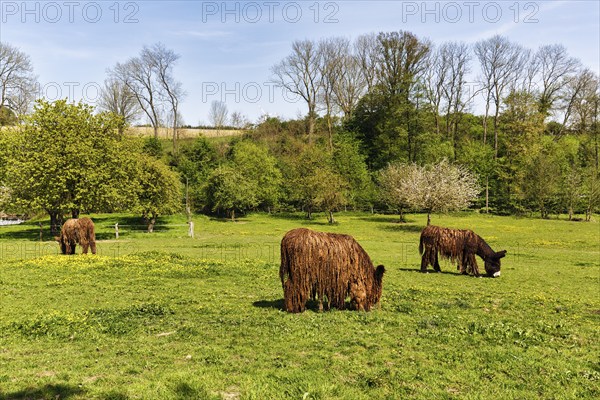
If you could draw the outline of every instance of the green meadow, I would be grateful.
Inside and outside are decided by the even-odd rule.
[[[576,222],[492,216],[474,213],[433,216],[432,224],[476,230],[496,251],[507,249],[500,279],[459,276],[455,266],[444,260],[441,273],[419,274],[418,237],[426,221],[425,214],[407,215],[408,222],[399,224],[397,216],[339,212],[336,225],[328,225],[323,214],[308,222],[301,214],[251,214],[235,222],[194,216],[194,238],[189,237],[184,216],[161,218],[153,234],[146,234],[138,219],[125,215],[92,215],[97,229],[98,255],[61,256],[47,229],[47,219],[0,228],[0,399],[491,399],[595,399],[600,397],[600,223]],[[314,303],[302,315],[282,312],[283,293],[279,279],[279,242],[286,231],[299,226],[354,235],[376,263],[386,265],[381,306],[368,313],[335,310],[319,313]],[[114,224],[119,223],[119,239],[115,238]],[[39,222],[43,224],[41,242]]]

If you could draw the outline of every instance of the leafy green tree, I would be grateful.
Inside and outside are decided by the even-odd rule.
[[[539,211],[542,218],[548,218],[550,212],[557,211],[557,207],[561,174],[560,166],[556,163],[556,145],[552,139],[548,137],[543,137],[537,145],[533,146],[530,152],[529,161],[525,166],[523,175],[524,179],[521,182],[521,190],[524,196],[525,203],[531,208],[535,208]]]
[[[64,212],[71,212],[73,217],[77,217],[81,211],[110,210],[124,208],[131,204],[133,198],[130,172],[126,166],[130,164],[124,161],[127,157],[127,141],[121,140],[117,132],[118,118],[106,113],[93,114],[93,107],[83,104],[70,104],[64,99],[52,103],[40,99],[36,104],[33,112],[13,136],[10,142],[9,160],[6,171],[6,185],[10,188],[13,204],[28,209],[43,209],[50,215],[52,228],[55,233]]]
[[[200,209],[209,205],[206,198],[206,186],[210,175],[216,167],[218,158],[217,152],[213,145],[204,137],[201,136],[195,139],[191,145],[186,145],[181,147],[176,163],[176,167],[184,183],[188,185],[189,189],[189,199],[191,203],[189,206],[195,209]]]
[[[591,219],[592,213],[597,212],[600,207],[600,175],[594,167],[595,166],[590,166],[585,171],[583,175],[582,186],[582,200],[585,207],[586,221],[590,221]]]
[[[457,161],[461,164],[466,165],[469,169],[475,173],[479,180],[479,185],[485,190],[485,211],[489,213],[489,195],[490,181],[493,177],[495,172],[496,164],[494,157],[494,150],[489,144],[485,144],[479,141],[469,141],[463,144],[462,149]]]
[[[178,175],[162,162],[146,155],[139,155],[135,161],[137,172],[135,176],[136,186],[136,203],[133,209],[141,214],[143,219],[147,225],[147,232],[152,233],[157,219],[159,215],[166,215],[174,213],[181,209],[181,186]]]
[[[208,179],[206,192],[208,204],[212,205],[212,211],[224,210],[228,212],[232,220],[235,221],[235,210],[244,211],[257,206],[259,202],[255,190],[255,185],[247,180],[237,168],[231,164],[226,164],[216,168],[211,174]]]
[[[251,186],[258,205],[270,209],[277,204],[281,196],[282,175],[277,165],[277,161],[273,156],[269,155],[267,148],[247,140],[243,140],[235,144],[232,150],[232,162],[235,167],[241,174],[248,185]]]
[[[289,165],[287,171],[288,192],[290,197],[300,205],[307,213],[307,218],[312,218],[313,211],[317,209],[324,209],[328,214],[329,223],[334,223],[333,212],[347,204],[348,181],[336,171],[331,158],[325,150],[316,145],[309,145],[298,155],[289,160]]]
[[[375,199],[375,186],[369,172],[363,155],[360,150],[360,142],[347,134],[340,134],[335,137],[333,155],[333,166],[336,172],[348,182],[348,189],[346,197],[349,204],[355,207],[368,206],[372,206]]]
[[[18,123],[18,119],[16,114],[9,108],[8,107],[0,106],[0,127],[3,126],[8,126],[15,125]]]
[[[161,140],[156,137],[149,137],[144,139],[143,148],[144,153],[159,159],[163,154],[163,146]]]
[[[506,110],[499,116],[499,145],[497,162],[495,174],[496,179],[489,186],[493,196],[493,201],[497,208],[502,208],[510,212],[521,211],[525,210],[526,195],[523,190],[526,184],[526,174],[531,163],[532,158],[535,157],[540,147],[540,141],[544,133],[544,115],[540,113],[537,101],[533,94],[521,91],[510,93],[505,99]]]

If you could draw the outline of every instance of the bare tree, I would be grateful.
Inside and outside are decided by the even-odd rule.
[[[152,60],[152,65],[155,66],[157,79],[161,88],[161,92],[169,107],[172,124],[173,152],[175,155],[177,152],[177,129],[180,125],[179,118],[179,104],[187,94],[183,90],[181,82],[175,80],[173,73],[173,68],[180,56],[172,50],[168,49],[161,43],[157,43],[148,50],[148,55]]]
[[[549,115],[553,108],[562,88],[566,85],[569,76],[574,74],[578,69],[580,62],[574,58],[569,56],[566,49],[563,45],[556,44],[541,46],[535,54],[535,58],[540,77],[540,87],[539,104],[540,112],[545,115]]]
[[[33,73],[33,68],[29,56],[24,53],[17,48],[7,43],[0,42],[0,108],[7,108],[17,116],[26,113],[35,97],[36,86],[37,80]]]
[[[354,43],[354,52],[358,61],[358,64],[368,91],[377,83],[376,69],[378,46],[377,35],[374,33],[370,33],[359,36]]]
[[[466,92],[466,76],[470,71],[469,65],[471,58],[469,47],[464,43],[450,42],[442,45],[443,59],[447,60],[449,67],[448,81],[443,87],[443,93],[446,100],[446,130],[447,134],[451,139],[454,149],[454,157],[457,158],[457,136],[458,126],[462,118],[465,108],[472,97],[465,98],[466,95],[474,96]]]
[[[211,124],[218,130],[219,130],[226,125],[228,115],[228,111],[227,106],[224,102],[216,100],[212,100],[209,111],[209,115],[208,117]]]
[[[320,65],[320,54],[318,50],[318,46],[314,41],[308,40],[294,41],[292,45],[292,53],[279,63],[272,67],[273,81],[277,86],[282,87],[291,93],[299,96],[306,102],[308,109],[308,134],[309,142],[311,142],[314,131],[316,118],[317,115],[316,110],[321,81],[319,65]]]
[[[492,100],[494,104],[493,128],[494,132],[494,146],[495,156],[497,156],[498,144],[498,118],[502,99],[507,93],[511,86],[515,84],[527,64],[528,56],[529,53],[519,45],[512,43],[505,37],[496,35],[488,39],[476,42],[474,50],[480,64],[482,76],[480,80],[483,86],[485,95],[485,112],[483,121],[484,133],[483,140],[485,144],[487,140],[487,124]]]
[[[327,121],[329,144],[330,151],[333,151],[333,125],[332,114],[334,113],[335,99],[335,89],[339,86],[338,82],[344,66],[344,57],[348,54],[350,46],[349,40],[341,37],[334,37],[326,39],[320,41],[318,46],[319,58],[319,73],[321,80],[319,87],[320,91],[319,95],[320,101],[325,105],[325,117]]]
[[[366,81],[360,67],[360,63],[358,57],[352,54],[345,54],[342,58],[341,62],[339,66],[338,77],[333,87],[333,92],[335,104],[341,109],[344,115],[344,119],[350,118],[359,100],[366,92]]]
[[[135,96],[128,86],[113,76],[111,76],[105,80],[104,85],[101,90],[98,106],[101,110],[111,112],[122,117],[123,125],[119,127],[119,133],[122,134],[125,125],[133,123],[139,116],[141,112],[141,109]]]
[[[425,73],[425,97],[429,102],[435,115],[436,131],[439,135],[441,129],[440,116],[442,109],[444,110],[446,125],[446,133],[454,141],[458,124],[461,118],[462,112],[475,93],[467,93],[465,76],[470,71],[469,64],[471,58],[469,46],[464,43],[454,42],[446,42],[429,55],[429,66]]]
[[[231,114],[230,118],[231,124],[234,127],[238,129],[242,129],[246,127],[249,123],[249,121],[247,117],[239,111],[235,111]]]
[[[560,91],[560,96],[556,100],[563,114],[562,123],[557,134],[557,138],[561,136],[570,121],[574,113],[575,115],[575,123],[579,126],[574,126],[580,133],[585,131],[587,126],[591,126],[592,122],[591,120],[594,115],[594,111],[598,87],[598,77],[595,73],[588,69],[583,69],[576,74],[564,78],[564,86]]]
[[[448,79],[447,76],[449,72],[449,65],[444,58],[445,55],[441,47],[438,48],[429,54],[428,59],[429,69],[428,67],[424,75],[424,82],[425,80],[424,91],[425,97],[433,110],[436,129],[436,133],[439,135],[441,131],[440,114],[444,92],[444,86]]]
[[[158,132],[161,122],[160,116],[161,114],[162,102],[164,98],[161,85],[157,80],[157,75],[155,62],[150,49],[144,46],[139,56],[131,58],[124,63],[117,63],[113,70],[109,71],[110,76],[122,82],[133,94],[144,114],[145,114],[153,128],[155,138],[158,138]]]

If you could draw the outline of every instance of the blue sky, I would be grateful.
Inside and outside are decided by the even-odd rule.
[[[29,2],[0,0],[0,40],[18,47],[30,56],[41,85],[40,92],[49,99],[62,98],[95,102],[98,89],[106,77],[106,69],[139,53],[143,46],[161,42],[182,56],[174,70],[188,94],[182,106],[183,119],[189,124],[206,123],[211,100],[225,100],[230,112],[240,111],[254,121],[265,112],[291,119],[306,113],[305,104],[283,96],[281,90],[270,86],[270,68],[288,54],[293,40],[341,36],[353,39],[363,33],[400,30],[410,31],[437,44],[450,40],[472,43],[499,33],[527,48],[535,49],[544,44],[561,43],[586,66],[599,74],[600,68],[600,1],[456,1],[452,2],[394,1],[174,1],[57,1]]]

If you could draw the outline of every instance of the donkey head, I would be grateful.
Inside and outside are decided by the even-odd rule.
[[[501,264],[500,259],[506,256],[506,250],[501,250],[503,251],[493,253],[490,257],[486,257],[484,266],[486,271],[487,275],[494,278],[500,276],[500,272]]]

